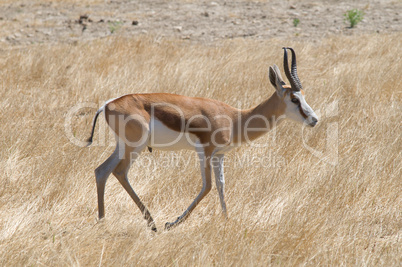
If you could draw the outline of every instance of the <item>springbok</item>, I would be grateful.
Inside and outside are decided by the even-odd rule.
[[[97,111],[93,121],[91,136],[88,140],[88,146],[92,143],[96,122],[99,114],[104,111],[107,123],[115,134],[117,145],[112,155],[95,170],[97,189],[99,219],[104,218],[104,194],[106,181],[112,172],[140,209],[148,225],[153,231],[157,230],[153,219],[149,211],[141,201],[130,185],[127,176],[130,166],[140,153],[148,147],[151,152],[152,148],[166,150],[191,149],[196,151],[200,160],[202,179],[202,190],[184,212],[172,223],[165,223],[165,229],[168,230],[186,220],[190,214],[211,189],[211,169],[215,174],[215,180],[223,213],[227,217],[226,206],[224,196],[224,184],[223,159],[225,153],[245,142],[251,141],[263,135],[274,127],[285,117],[301,123],[314,127],[318,120],[315,113],[305,100],[302,86],[297,74],[296,57],[293,48],[284,48],[284,71],[291,85],[286,85],[282,78],[278,67],[274,65],[269,68],[269,80],[276,90],[267,100],[250,109],[240,110],[219,101],[206,98],[190,97],[166,93],[132,94],[122,96],[108,101]],[[291,50],[292,56],[291,70],[289,70],[287,55],[287,49]]]

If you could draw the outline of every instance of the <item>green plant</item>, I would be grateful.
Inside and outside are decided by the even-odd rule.
[[[121,27],[123,23],[124,22],[118,21],[110,21],[112,22],[108,22],[109,29],[111,33],[112,34],[121,28]]]
[[[295,27],[297,27],[300,22],[301,21],[297,18],[296,17],[293,21],[294,28]]]
[[[349,10],[344,14],[345,18],[345,21],[348,21],[350,24],[350,28],[356,27],[355,26],[356,24],[363,20],[364,14],[365,13],[361,10],[355,9],[351,9],[353,10]]]

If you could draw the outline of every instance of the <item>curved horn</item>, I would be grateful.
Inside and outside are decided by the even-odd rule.
[[[299,88],[295,78],[294,78],[292,74],[289,70],[287,54],[287,50],[285,50],[289,48],[283,47],[284,51],[284,69],[286,76],[289,81],[291,85],[292,90],[300,90],[297,88]],[[292,53],[292,70],[294,65],[293,63],[296,62],[293,60],[294,58]]]
[[[296,84],[298,85],[297,90],[303,89],[299,78],[297,74],[297,70],[296,57],[295,51],[292,48],[288,47],[288,49],[290,49],[292,53],[291,73],[291,75],[294,79]]]

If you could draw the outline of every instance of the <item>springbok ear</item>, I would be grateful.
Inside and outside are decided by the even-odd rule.
[[[283,85],[285,85],[285,84],[281,76],[279,68],[275,64],[269,68],[269,78],[271,83],[274,87],[276,90],[276,91],[280,97],[283,97],[284,91]]]
[[[269,78],[271,83],[275,88],[277,87],[276,84],[276,74],[272,66],[270,66],[269,69]]]

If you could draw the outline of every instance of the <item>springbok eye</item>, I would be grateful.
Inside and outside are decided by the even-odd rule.
[[[299,104],[300,103],[299,99],[295,98],[292,98],[291,101],[295,104]]]

